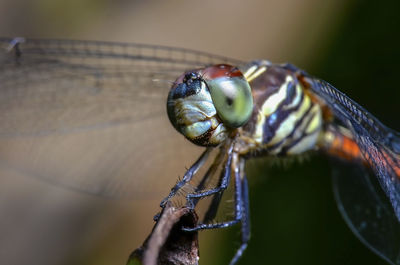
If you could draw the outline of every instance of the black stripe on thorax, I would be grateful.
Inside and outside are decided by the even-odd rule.
[[[295,91],[296,84],[293,84],[293,82],[289,82],[287,89],[288,97],[283,101],[279,105],[275,112],[268,116],[264,123],[263,128],[263,138],[262,143],[265,144],[271,141],[275,135],[277,130],[280,126],[286,119],[291,113],[298,110],[302,104],[304,99],[304,94],[301,90],[301,96],[299,101],[297,105],[289,109],[283,110],[283,107],[289,105],[293,100],[296,94]]]
[[[244,130],[253,134],[257,125],[258,115],[265,101],[274,94],[278,93],[281,87],[285,82],[287,77],[290,73],[285,69],[281,67],[277,66],[269,66],[265,72],[253,80],[250,84],[254,100],[254,106],[252,115],[250,119],[247,123],[243,128]],[[296,79],[294,75],[292,79]]]
[[[296,145],[308,135],[306,131],[310,123],[313,119],[315,115],[315,112],[313,115],[309,116],[309,118],[306,122],[301,136],[296,139],[295,139],[287,145],[282,148],[278,155],[285,155],[289,149]],[[303,123],[305,119],[309,114],[311,110],[314,106],[315,105],[311,104],[307,110],[304,114],[296,123],[292,131],[285,139],[289,139],[293,137],[293,136],[299,128]]]

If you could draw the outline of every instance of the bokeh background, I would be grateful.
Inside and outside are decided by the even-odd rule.
[[[263,58],[276,62],[290,62],[331,83],[364,106],[386,124],[395,129],[400,130],[400,119],[398,115],[400,56],[399,47],[400,1],[297,0],[239,1],[172,1],[44,0],[0,0],[0,35],[33,37],[82,39],[148,43],[190,48],[245,60]],[[53,187],[34,179],[18,176],[15,172],[3,170],[0,181],[0,264],[125,264],[128,256],[144,239],[152,227],[152,215],[158,211],[158,201],[142,202],[108,200]],[[279,166],[267,167],[262,163],[254,163],[248,168],[251,187],[252,240],[239,264],[386,264],[363,246],[344,223],[337,209],[332,193],[329,162],[325,157],[313,156],[308,161],[285,168]],[[222,231],[206,231],[201,233],[201,264],[227,264],[239,242],[239,229],[233,228]]]

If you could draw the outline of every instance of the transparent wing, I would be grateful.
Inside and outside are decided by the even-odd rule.
[[[182,49],[147,45],[80,41],[52,40],[26,40],[21,43],[16,43],[12,39],[2,38],[0,45],[0,166],[71,188],[108,196],[132,196],[136,198],[145,198],[159,192],[166,194],[170,187],[191,163],[201,150],[187,142],[170,126],[166,113],[166,98],[172,82],[185,71],[211,64],[224,62],[234,64],[238,62],[209,54]]]
[[[392,264],[400,264],[400,226],[389,200],[380,187],[377,179],[373,173],[359,165],[349,164],[342,161],[335,161],[333,171],[333,186],[335,198],[338,204],[339,210],[352,231],[360,240],[374,252],[388,262]]]
[[[340,209],[347,223],[360,240],[375,252],[394,264],[400,264],[399,256],[400,252],[400,169],[400,139],[399,134],[384,125],[358,104],[326,82],[306,76],[304,80],[313,93],[323,100],[333,112],[334,116],[350,130],[362,153],[375,175],[375,179],[371,179],[370,174],[347,174],[347,178],[338,175],[334,177],[335,195]]]
[[[400,137],[398,133],[387,127],[358,104],[326,82],[318,79],[312,79],[310,88],[313,92],[325,101],[325,102],[332,110],[336,118],[341,121],[344,125],[350,129],[364,157],[371,166],[377,177],[382,188],[388,197],[399,220],[400,220]]]

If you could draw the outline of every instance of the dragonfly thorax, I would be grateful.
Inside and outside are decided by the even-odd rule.
[[[247,139],[251,139],[252,145],[250,149],[256,149],[264,153],[278,155],[295,154],[299,154],[316,147],[316,146],[323,122],[320,108],[318,104],[314,103],[304,89],[294,72],[280,65],[272,65],[265,61],[257,61],[247,69],[244,73],[246,77],[250,82],[254,100],[254,108],[253,115],[250,120],[243,128],[243,133]]]

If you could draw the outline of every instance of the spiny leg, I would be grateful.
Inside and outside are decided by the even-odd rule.
[[[207,148],[201,155],[195,163],[187,170],[182,179],[175,184],[168,196],[163,199],[160,204],[160,207],[164,208],[167,202],[168,201],[187,183],[189,182],[198,170],[204,163],[207,159],[210,152],[211,152],[212,148]]]
[[[205,214],[202,222],[204,223],[208,223],[212,221],[216,216],[221,200],[223,196],[223,192],[215,193],[210,204]],[[222,170],[218,179],[218,184],[216,185],[220,186],[221,185],[224,178],[224,174],[226,174],[226,170],[223,170]],[[220,152],[225,154],[224,150],[222,148]],[[224,169],[225,169],[226,166],[224,166]]]
[[[244,169],[244,165],[245,161],[244,158],[238,158],[238,154],[233,154],[234,182],[235,180],[235,195],[234,202],[235,200],[234,218],[233,220],[225,222],[213,224],[200,224],[193,228],[182,228],[186,231],[195,231],[205,229],[212,229],[229,227],[236,224],[240,222],[241,224],[241,244],[231,261],[230,265],[236,264],[244,252],[247,247],[250,236],[250,226],[249,203],[248,183],[245,174]],[[230,167],[226,167],[229,161],[228,159],[224,169],[224,174],[223,178],[230,177],[231,172]],[[240,160],[239,162],[236,160]]]
[[[221,163],[223,163],[223,160],[225,156],[225,151],[227,151],[223,148],[220,148],[220,149],[212,164],[208,169],[197,186],[195,192],[199,192],[199,191],[203,190],[206,185],[207,181],[214,176],[214,175]],[[193,200],[193,207],[195,207],[200,199],[198,198]],[[221,179],[222,177],[223,176],[218,177]],[[217,183],[220,183],[220,179],[219,182]]]
[[[240,201],[241,221],[241,244],[231,261],[230,265],[236,264],[244,252],[247,247],[250,236],[250,219],[249,198],[248,183],[247,178],[244,171],[244,165],[245,161],[244,158],[240,158],[240,171],[239,176],[240,174],[241,188],[241,195],[242,197]],[[235,179],[236,182],[236,176]]]
[[[230,179],[232,159],[233,154],[232,149],[233,151],[233,145],[231,145],[228,150],[228,156],[227,161],[224,166],[222,180],[219,186],[216,187],[211,189],[199,192],[191,193],[187,194],[186,198],[187,200],[187,207],[192,208],[194,208],[195,204],[199,199],[210,196],[212,195],[223,191],[228,187]]]
[[[210,204],[205,214],[202,222],[204,223],[208,223],[215,219],[221,200],[223,196],[223,192],[221,192],[214,195]],[[221,182],[223,175],[221,171],[221,174],[219,183]]]
[[[232,166],[234,169],[235,175],[235,196],[234,200],[235,204],[234,211],[234,219],[229,221],[219,223],[209,224],[203,223],[199,224],[195,227],[191,228],[184,228],[184,230],[189,231],[195,231],[205,229],[212,229],[228,227],[236,224],[241,221],[243,212],[242,211],[242,184],[240,178],[238,158],[237,160],[238,154],[234,153],[230,153],[227,161],[224,167],[222,179],[221,183],[218,187],[201,193],[193,194],[188,194],[187,198],[188,197],[192,198],[203,197],[209,196],[219,192],[222,193],[226,188],[229,184],[230,176],[231,178]],[[234,160],[234,162],[231,161]],[[190,201],[187,202],[190,203]]]

